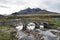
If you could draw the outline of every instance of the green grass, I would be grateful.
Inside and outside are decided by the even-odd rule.
[[[4,29],[13,28],[9,25],[2,25],[1,27],[0,25],[0,40],[16,40],[15,35],[16,31],[13,30],[8,32],[3,32],[1,29]]]
[[[0,40],[10,40],[10,35],[7,33],[0,32]]]
[[[15,35],[12,34],[15,32],[5,33],[0,31],[0,40],[16,40]]]
[[[51,22],[51,25],[54,26],[60,26],[60,22]]]
[[[12,26],[8,25],[2,25],[1,24],[0,29],[9,28]]]

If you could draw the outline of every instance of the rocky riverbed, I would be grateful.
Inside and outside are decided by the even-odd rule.
[[[44,30],[36,29],[32,31],[25,30],[23,31],[19,31],[18,29],[16,36],[18,40],[60,40],[60,31],[52,29],[48,30]]]

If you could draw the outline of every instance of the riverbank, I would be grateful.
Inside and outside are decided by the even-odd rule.
[[[13,27],[7,26],[0,26],[0,40],[16,40],[15,36],[16,34],[15,35],[16,31]]]

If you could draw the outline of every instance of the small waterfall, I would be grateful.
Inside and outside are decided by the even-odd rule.
[[[16,36],[18,38],[18,40],[36,40],[36,38],[34,37],[35,36],[29,33],[29,34],[27,32],[25,32],[25,30],[22,31],[23,28],[24,28],[23,25],[19,25],[16,28],[17,29],[17,33]],[[53,32],[59,32],[60,33],[60,31],[57,30],[53,30],[51,29],[51,30],[46,30],[44,31],[44,30],[40,30],[39,28],[37,31],[38,31],[37,34],[35,34],[36,36],[37,34],[44,35],[42,36],[44,38],[44,40],[60,40],[60,36],[58,36],[52,33],[51,31],[53,31]],[[26,30],[31,30],[31,31],[36,32],[36,30],[33,29],[35,28],[35,24],[33,23],[28,24]],[[40,38],[40,40],[42,39]],[[32,24],[34,24],[32,25]],[[38,36],[39,36],[39,35]]]
[[[49,32],[53,30],[51,30],[43,31],[39,29],[38,31],[40,32],[36,33],[44,36],[41,36],[45,39],[43,40],[60,40],[60,37],[56,35],[55,35],[51,32]],[[26,40],[24,39],[29,40],[31,39],[32,40],[36,40],[36,38],[34,36],[34,35],[26,33],[20,30],[18,32],[17,30],[17,35],[15,36],[19,39],[17,40]]]

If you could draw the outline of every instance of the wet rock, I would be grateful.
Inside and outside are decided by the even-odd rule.
[[[25,34],[25,33],[21,31],[17,31],[16,37],[19,39],[23,38],[27,36],[27,34]]]
[[[60,31],[60,27],[55,28]]]
[[[60,31],[56,30],[45,30],[35,29],[37,30],[29,31],[27,30],[23,31],[19,31],[16,33],[20,34],[16,36],[20,39],[18,40],[60,40]]]
[[[19,40],[36,40],[33,35],[32,35],[25,37]]]

